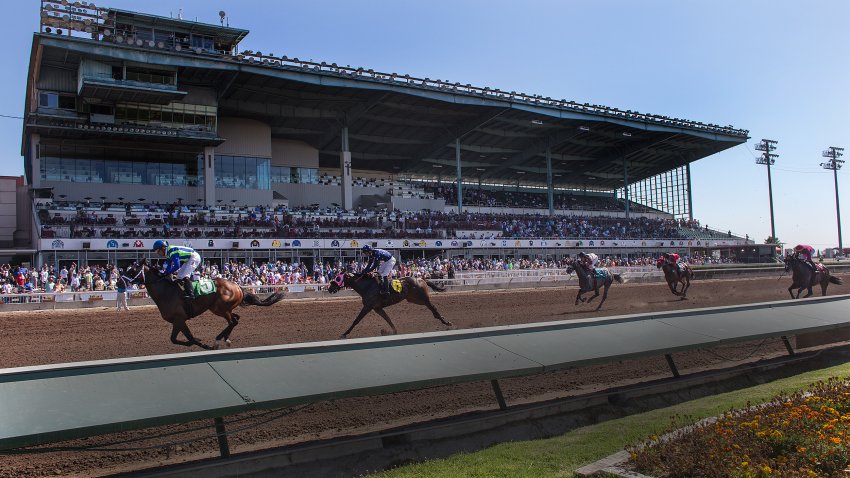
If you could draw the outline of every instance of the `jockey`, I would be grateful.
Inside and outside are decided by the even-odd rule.
[[[599,260],[598,256],[594,253],[585,254],[584,252],[579,252],[577,256],[581,263],[585,268],[589,272],[593,272]]]
[[[371,254],[369,262],[366,267],[362,272],[364,275],[377,268],[381,281],[381,295],[385,295],[389,294],[390,286],[390,277],[396,261],[392,254],[384,249],[374,248],[367,244],[362,247],[363,253]]]
[[[186,299],[194,299],[195,297],[192,285],[192,275],[197,267],[201,264],[201,257],[195,250],[189,247],[177,246],[169,246],[168,242],[164,240],[157,240],[154,244],[152,250],[162,257],[167,257],[167,264],[164,273],[167,274],[176,273],[177,280],[182,281]]]
[[[812,257],[814,253],[814,249],[811,245],[806,245],[798,244],[794,249],[793,257],[800,259],[804,259],[807,264],[811,267],[813,272],[816,273],[817,271],[817,267],[813,261]]]
[[[663,253],[662,256],[666,263],[674,265],[676,269],[682,270],[679,262],[680,258],[679,254],[675,253]]]

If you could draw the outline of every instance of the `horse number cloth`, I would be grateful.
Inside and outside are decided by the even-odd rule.
[[[398,279],[393,279],[391,284],[392,288],[395,292],[400,293],[402,290],[402,284],[400,280]]]
[[[605,277],[605,273],[607,269],[603,268],[594,268],[594,273],[597,279],[602,279]]]
[[[193,281],[192,285],[196,296],[205,295],[211,294],[216,292],[215,282],[206,278],[204,278],[198,281]]]

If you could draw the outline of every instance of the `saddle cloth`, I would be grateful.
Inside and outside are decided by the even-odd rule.
[[[391,283],[392,288],[395,292],[400,293],[402,290],[402,285],[401,280],[397,279],[393,279]]]
[[[192,282],[193,289],[196,296],[206,295],[211,294],[216,292],[216,287],[214,281],[207,278],[203,278],[199,280]]]
[[[816,271],[822,273],[824,273],[826,270],[825,266],[821,263],[816,263]]]
[[[594,268],[593,272],[596,279],[599,280],[604,278],[607,271],[607,268]]]

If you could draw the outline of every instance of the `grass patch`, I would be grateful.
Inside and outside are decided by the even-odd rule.
[[[807,389],[813,383],[835,377],[850,376],[850,363],[837,366],[805,373],[766,384],[695,400],[670,407],[634,415],[580,428],[554,438],[499,444],[478,452],[457,454],[450,457],[397,468],[369,476],[376,478],[482,477],[528,478],[549,477],[574,477],[576,469],[644,440],[650,435],[662,433],[672,425],[685,426],[704,418],[721,415],[728,410],[766,402],[781,393],[791,393]]]

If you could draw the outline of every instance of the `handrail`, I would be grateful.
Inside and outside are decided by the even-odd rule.
[[[226,434],[221,417],[258,409],[269,409],[356,396],[368,396],[452,384],[530,375],[561,369],[666,354],[671,365],[673,352],[781,336],[791,354],[795,353],[785,336],[850,327],[846,308],[850,295],[795,301],[784,301],[745,305],[429,333],[191,353],[2,369],[0,373],[0,450],[147,427],[213,418],[221,428],[220,447],[226,451]],[[157,407],[145,406],[175,386],[183,393],[180,401],[157,401]],[[612,349],[611,335],[634,338]]]

